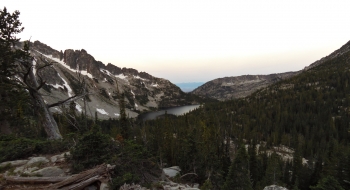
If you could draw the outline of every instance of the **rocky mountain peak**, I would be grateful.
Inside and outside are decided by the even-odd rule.
[[[100,118],[119,117],[119,97],[117,92],[125,93],[125,98],[127,113],[130,117],[135,117],[143,111],[154,110],[161,107],[166,107],[186,105],[199,103],[200,98],[190,94],[183,93],[178,87],[167,80],[155,77],[145,72],[141,72],[132,68],[121,68],[110,63],[106,65],[100,61],[98,61],[84,49],[78,50],[68,49],[63,52],[58,51],[39,41],[30,44],[31,53],[38,65],[44,59],[53,62],[53,66],[37,71],[40,75],[47,83],[43,89],[45,94],[50,93],[50,96],[45,96],[45,100],[49,103],[72,96],[79,87],[79,76],[78,71],[85,80],[87,90],[91,95],[87,104],[92,113],[97,112]],[[81,112],[84,104],[81,99],[75,102],[77,111]],[[18,47],[23,47],[23,42],[18,44]],[[57,107],[54,111],[60,111]]]

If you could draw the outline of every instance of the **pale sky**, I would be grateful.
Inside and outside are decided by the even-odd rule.
[[[322,0],[258,0],[254,1],[244,0],[211,1],[201,0],[123,0],[68,0],[53,1],[43,0],[1,0],[0,7],[6,6],[10,12],[17,10],[21,11],[20,20],[25,28],[23,33],[19,36],[25,41],[31,37],[32,41],[38,40],[58,50],[73,49],[84,49],[96,59],[106,64],[111,63],[120,67],[132,68],[149,73],[157,77],[169,79],[172,83],[187,82],[206,82],[213,79],[228,76],[236,76],[248,74],[267,74],[299,70],[334,51],[350,40],[350,0]]]

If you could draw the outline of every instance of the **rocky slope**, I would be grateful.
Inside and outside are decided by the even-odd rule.
[[[326,62],[327,61],[333,59],[342,55],[345,53],[349,52],[350,50],[350,41],[349,41],[340,48],[339,49],[334,51],[334,52],[327,56],[322,58],[321,59],[316,61],[303,69],[303,71],[305,71],[315,67]]]
[[[192,91],[191,94],[198,95],[204,97],[208,97],[223,101],[226,100],[238,98],[245,97],[260,89],[270,85],[276,82],[284,79],[289,78],[302,72],[306,71],[337,57],[342,55],[350,50],[350,41],[349,41],[339,49],[335,51],[329,55],[321,59],[316,61],[303,69],[303,70],[295,72],[289,72],[277,74],[263,75],[246,75],[234,77],[228,77],[215,79],[206,83]]]
[[[245,97],[249,95],[257,90],[265,87],[271,84],[289,77],[294,76],[297,72],[289,72],[285,73],[265,75],[246,75],[235,77],[227,77],[215,79],[206,83],[192,91],[191,94],[198,95],[204,97],[208,97],[216,99],[223,101],[224,100],[228,100],[238,98]]]
[[[79,93],[80,85],[79,81],[85,81],[86,87],[89,94],[86,109],[92,116],[97,112],[98,116],[104,118],[119,117],[119,99],[117,95],[124,93],[127,111],[127,114],[131,117],[135,117],[142,112],[152,110],[156,110],[161,107],[167,107],[194,104],[198,103],[199,99],[192,95],[182,92],[180,88],[165,79],[155,77],[145,72],[140,72],[131,68],[121,68],[109,63],[106,65],[99,61],[96,61],[92,55],[88,54],[86,50],[76,50],[68,49],[64,51],[58,51],[43,43],[36,41],[30,44],[31,54],[35,57],[36,70],[43,61],[53,62],[53,66],[44,68],[36,73],[42,77],[47,83],[44,87],[42,93],[46,102],[51,103],[64,99]],[[76,111],[81,112],[84,108],[84,104],[81,99],[76,102]],[[60,108],[54,108],[53,111],[61,112]],[[18,47],[23,46],[21,42]]]

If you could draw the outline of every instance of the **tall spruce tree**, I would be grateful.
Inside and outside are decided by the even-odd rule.
[[[249,168],[249,157],[244,146],[242,145],[241,145],[238,150],[237,154],[229,169],[228,175],[226,176],[226,180],[223,187],[224,190],[253,190],[252,184],[250,179]]]
[[[18,10],[11,14],[7,10],[5,6],[4,9],[0,11],[0,123],[3,123],[5,125],[10,125],[9,122],[14,121],[18,121],[19,118],[16,116],[21,116],[23,111],[23,107],[27,102],[28,97],[26,92],[22,89],[20,85],[11,79],[15,76],[18,65],[14,64],[17,60],[26,58],[26,54],[20,50],[16,50],[12,48],[18,43],[20,39],[16,38],[16,34],[22,32],[24,28],[21,27],[21,23],[18,19],[20,14]],[[17,110],[19,112],[17,115]]]

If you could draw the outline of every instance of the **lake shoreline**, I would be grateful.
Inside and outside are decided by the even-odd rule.
[[[197,105],[189,105],[172,107],[164,109],[157,111],[140,114],[138,117],[138,119],[145,121],[146,120],[151,120],[156,119],[160,116],[165,114],[166,113],[170,115],[178,116],[183,115],[189,112],[199,108],[201,105],[199,104],[195,104]]]

